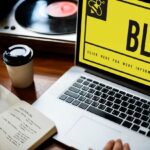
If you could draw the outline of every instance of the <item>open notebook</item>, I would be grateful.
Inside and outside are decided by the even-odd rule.
[[[33,106],[26,102],[21,100],[12,93],[2,86],[0,84],[0,138],[1,140],[0,145],[0,149],[3,150],[29,150],[37,148],[39,145],[49,138],[53,136],[57,132],[56,127],[53,121],[46,117],[41,113],[33,107]]]

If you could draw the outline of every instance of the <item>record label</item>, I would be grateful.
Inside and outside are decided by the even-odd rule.
[[[51,4],[47,7],[47,12],[50,16],[57,17],[68,17],[76,13],[77,13],[77,5],[75,3],[71,2],[63,1],[65,2],[55,2]]]

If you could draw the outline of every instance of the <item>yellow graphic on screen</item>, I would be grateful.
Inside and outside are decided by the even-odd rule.
[[[102,11],[101,5],[106,3],[104,2],[106,1],[98,0],[89,0],[88,4],[91,9],[91,13],[93,13],[97,15],[97,16],[101,16],[103,12]]]
[[[112,73],[126,78],[146,85],[150,86],[150,24],[150,5],[141,1],[135,0],[100,0],[90,0],[86,1],[83,1],[82,20],[81,29],[80,50],[79,61],[86,64]]]

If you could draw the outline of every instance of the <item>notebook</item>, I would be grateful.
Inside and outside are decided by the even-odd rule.
[[[77,37],[75,60],[75,65],[68,70],[62,77],[43,94],[33,105],[43,113],[55,122],[59,133],[53,138],[69,146],[77,149],[86,150],[90,148],[96,150],[101,150],[108,140],[121,138],[124,142],[128,142],[132,150],[148,150],[150,146],[150,64],[150,41],[150,32],[149,28],[150,22],[150,6],[149,2],[130,0],[88,0],[84,1],[79,1]]]

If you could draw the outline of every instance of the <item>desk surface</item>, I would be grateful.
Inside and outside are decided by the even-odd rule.
[[[11,82],[7,73],[7,71],[5,65],[2,60],[2,54],[0,54],[0,84],[1,84],[12,92],[20,98],[30,103],[31,104],[45,92],[48,88],[50,86],[66,71],[74,64],[73,56],[65,55],[60,55],[62,56],[52,54],[46,55],[43,54],[37,55],[34,57],[33,70],[34,68],[34,82],[30,87],[23,89],[19,89],[12,87]],[[68,149],[66,146],[50,138],[45,143],[41,145],[39,149],[42,150],[42,149],[51,150],[63,150]]]

